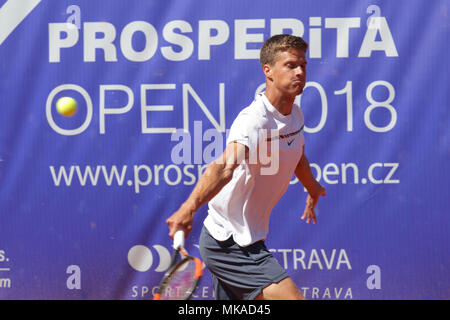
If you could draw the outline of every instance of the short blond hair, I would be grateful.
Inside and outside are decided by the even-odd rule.
[[[304,50],[306,52],[308,48],[308,43],[300,37],[287,34],[279,34],[271,37],[265,41],[260,51],[260,63],[262,67],[267,64],[272,66],[276,63],[278,53],[286,51],[291,48]]]

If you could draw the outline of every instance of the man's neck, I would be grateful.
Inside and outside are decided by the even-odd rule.
[[[280,92],[276,90],[267,90],[266,88],[265,95],[269,101],[280,113],[284,115],[288,115],[291,113],[293,104],[296,97],[292,97],[284,95]]]

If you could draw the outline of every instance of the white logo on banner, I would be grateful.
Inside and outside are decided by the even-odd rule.
[[[0,34],[0,46],[4,41],[15,29],[30,13],[42,0],[36,0],[18,1],[8,0],[0,9],[0,19],[1,23]]]
[[[143,245],[136,245],[131,248],[128,253],[128,261],[131,267],[137,271],[144,272],[148,270],[152,267],[153,263],[153,255],[150,249]],[[155,270],[157,272],[162,272],[167,270],[170,264],[171,257],[169,251],[164,247],[160,245],[153,245],[153,248],[157,253],[159,257],[159,263]]]
[[[153,266],[154,262],[152,251],[147,246],[143,245],[134,245],[128,252],[127,258],[130,266],[137,271],[144,272],[149,270]],[[159,259],[159,264],[155,267],[154,271],[159,272],[165,272],[169,268],[171,260],[171,254],[167,248],[163,246],[157,244],[152,246],[158,255]],[[193,245],[198,248],[198,245]],[[203,269],[205,266],[203,263]]]

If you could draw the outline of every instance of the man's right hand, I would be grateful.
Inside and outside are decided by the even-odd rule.
[[[185,202],[181,207],[166,220],[169,228],[169,235],[172,240],[175,234],[179,230],[183,230],[186,238],[187,238],[192,229],[194,213],[195,213]]]

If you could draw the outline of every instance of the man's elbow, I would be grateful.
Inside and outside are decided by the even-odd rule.
[[[235,167],[233,166],[227,166],[223,169],[222,174],[222,176],[223,180],[229,182],[232,178]]]
[[[234,170],[236,167],[235,165],[227,164],[216,161],[211,164],[210,169],[216,173],[214,174],[217,178],[223,182],[229,182],[231,179],[233,175]]]

